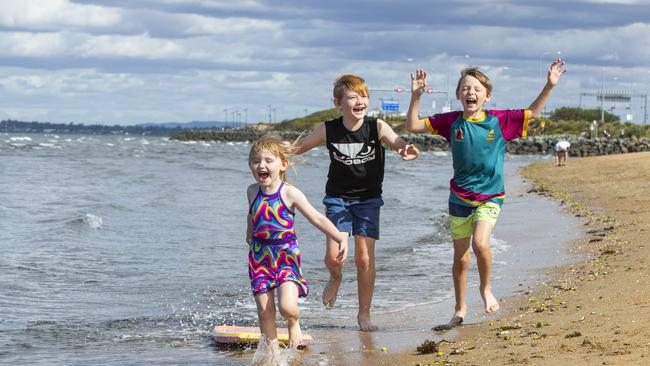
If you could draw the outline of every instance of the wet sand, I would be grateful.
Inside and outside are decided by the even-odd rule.
[[[521,365],[650,365],[650,244],[650,152],[619,155],[572,159],[563,167],[556,167],[553,161],[538,162],[524,169],[522,174],[529,178],[533,187],[530,194],[547,196],[564,205],[566,212],[570,212],[582,222],[582,237],[573,243],[570,250],[582,259],[577,262],[549,269],[549,279],[532,290],[503,301],[500,316],[475,324],[462,326],[455,332],[444,333],[443,337],[451,342],[440,344],[440,354],[416,355],[416,343],[407,351],[382,355],[373,359],[374,364],[397,365],[432,364],[479,365],[491,364],[496,365],[516,364]],[[550,229],[547,233],[550,240],[557,240]]]

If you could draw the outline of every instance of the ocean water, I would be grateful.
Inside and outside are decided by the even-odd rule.
[[[247,204],[244,190],[253,180],[247,165],[248,143],[173,142],[159,137],[0,134],[0,345],[0,363],[6,365],[179,365],[222,365],[247,363],[237,353],[214,346],[209,332],[215,324],[256,325],[256,312],[247,277],[247,247],[244,242]],[[452,171],[450,154],[425,152],[419,160],[404,162],[391,152],[387,152],[381,236],[376,248],[377,280],[373,311],[378,314],[452,299],[450,270],[451,241],[446,224],[448,184]],[[334,327],[356,315],[356,284],[353,260],[349,257],[336,309],[324,312],[319,297],[329,275],[323,264],[324,236],[298,215],[296,226],[303,253],[303,271],[312,288],[309,298],[300,301],[303,328],[311,329]],[[327,153],[321,147],[293,160],[296,164],[288,179],[305,193],[314,206],[321,210],[328,163]],[[494,277],[504,276],[507,255],[513,244],[506,239],[518,229],[507,225],[495,233],[492,244],[495,254]],[[540,157],[507,156],[506,169],[511,175],[518,167]],[[476,286],[477,274],[471,273],[469,286]],[[515,204],[514,213],[528,210]]]

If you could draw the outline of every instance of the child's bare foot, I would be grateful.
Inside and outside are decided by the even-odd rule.
[[[357,317],[359,326],[361,331],[371,332],[375,331],[379,328],[378,327],[371,323],[370,317],[369,313],[368,315],[363,315],[359,314]]]
[[[298,321],[288,325],[289,347],[292,348],[304,348],[303,336],[301,330],[300,326]]]
[[[493,295],[490,288],[486,288],[480,291],[480,292],[485,304],[485,313],[491,313],[495,312],[499,310],[499,305],[497,300]]]
[[[327,308],[334,306],[335,302],[336,302],[338,290],[341,282],[341,278],[335,279],[334,277],[330,277],[330,279],[326,285],[323,291],[322,298],[323,303]]]
[[[464,316],[466,315],[466,308],[464,308],[460,310],[456,310],[454,314],[448,323],[435,326],[435,327],[431,328],[436,331],[444,331],[449,330],[458,326],[462,324],[464,320]]]

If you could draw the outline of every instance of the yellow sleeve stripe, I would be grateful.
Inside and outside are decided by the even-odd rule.
[[[438,131],[431,126],[429,118],[428,117],[425,119],[425,123],[430,132],[434,135],[438,135]]]
[[[530,118],[530,110],[526,109],[525,111],[524,109],[524,121],[522,131],[522,137],[527,137],[527,131],[528,125]]]

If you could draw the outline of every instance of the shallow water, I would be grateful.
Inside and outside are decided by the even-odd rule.
[[[93,364],[112,365],[135,364],[161,365],[176,364],[249,364],[252,352],[227,351],[214,346],[209,333],[214,324],[256,325],[255,304],[249,290],[244,236],[247,205],[244,189],[253,181],[247,165],[247,143],[180,143],[156,137],[0,134],[0,188],[3,203],[0,207],[0,313],[0,362],[4,364]],[[388,325],[415,321],[390,315],[416,307],[447,306],[453,295],[450,276],[451,242],[446,224],[447,185],[452,173],[451,157],[444,153],[426,153],[417,161],[405,162],[388,152],[383,199],[381,239],[376,245],[377,281],[373,310]],[[518,262],[521,268],[530,269],[556,264],[563,259],[555,253],[543,254],[541,248],[521,246],[521,242],[562,243],[575,229],[575,224],[556,217],[557,206],[525,194],[525,186],[510,178],[514,193],[507,198],[492,244],[495,255],[494,278],[516,291],[509,268]],[[336,308],[323,312],[319,297],[328,277],[323,263],[324,237],[299,216],[296,225],[303,252],[303,271],[312,288],[309,298],[300,301],[303,328],[327,338],[340,329],[355,336],[356,286],[353,260],[347,264]],[[320,210],[329,158],[321,148],[298,158],[290,178]],[[508,156],[505,169],[512,175],[518,167],[540,157]],[[522,217],[540,222],[522,231]],[[448,314],[440,312],[426,322],[446,319]],[[476,286],[475,267],[469,275],[470,286]],[[549,217],[533,217],[531,207]],[[520,280],[535,278],[518,272]],[[550,237],[547,229],[547,225],[556,229]]]

